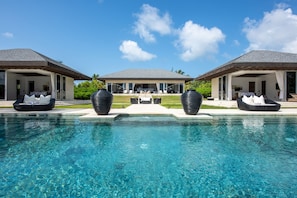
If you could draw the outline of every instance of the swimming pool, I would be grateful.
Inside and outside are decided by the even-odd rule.
[[[179,121],[172,117],[164,116],[123,116],[111,123],[102,123],[95,120],[81,120],[76,117],[7,117],[0,117],[0,196],[13,197],[130,197],[220,197],[235,196],[242,197],[292,197],[296,195],[297,189],[297,117],[216,117],[211,120],[205,120],[197,122],[185,121]]]

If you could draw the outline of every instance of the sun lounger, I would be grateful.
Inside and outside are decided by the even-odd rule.
[[[153,100],[154,104],[161,104],[161,98],[154,98]]]
[[[132,104],[138,104],[138,98],[130,98],[131,105]]]
[[[152,104],[153,101],[152,96],[150,93],[146,92],[143,93],[138,96],[139,105],[140,104]]]
[[[258,100],[254,102],[252,98],[257,97],[258,96],[251,96],[249,97],[245,96],[244,96],[237,99],[238,108],[241,110],[252,111],[277,111],[280,109],[281,105],[278,103],[274,101],[263,97],[262,101],[259,101],[260,96],[256,99]]]
[[[46,111],[51,110],[54,108],[55,104],[55,99],[53,98],[49,95],[47,97],[41,96],[39,98],[34,95],[30,96],[25,95],[24,97],[19,97],[13,104],[14,109],[18,111]]]

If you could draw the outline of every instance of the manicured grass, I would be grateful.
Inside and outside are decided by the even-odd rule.
[[[76,109],[74,108],[82,109],[93,108],[92,105],[93,104],[77,104],[73,105],[55,105],[55,108],[68,109]]]
[[[182,105],[180,99],[180,95],[165,95],[159,96],[155,95],[157,96],[153,96],[153,98],[161,98],[161,105],[167,108],[178,109],[182,109]],[[113,97],[113,101],[112,108],[125,108],[131,105],[130,100],[131,97],[138,97],[135,95],[114,95]],[[92,105],[93,104],[78,104],[78,105],[58,106],[54,107],[57,108],[93,108]],[[207,105],[203,105],[202,104],[201,109],[228,109],[225,107],[211,106]]]
[[[92,104],[78,104],[74,105],[56,105],[55,108],[66,109],[73,109],[77,108],[78,109],[82,109],[93,108]],[[113,103],[112,106],[112,108],[116,108],[117,109],[121,108],[125,108],[129,106],[131,104],[129,103],[130,104],[122,103]]]
[[[167,108],[178,109],[182,109],[182,105],[180,99],[180,95],[178,94],[176,95],[156,95],[152,97],[155,98],[161,98],[161,105]],[[139,97],[136,95],[114,95],[113,98],[112,108],[118,109],[119,108],[125,108],[131,105],[130,100],[131,97]],[[91,100],[89,104],[85,104],[65,105],[56,105],[55,108],[64,109],[73,109],[77,108],[78,109],[82,109],[93,108],[91,102]],[[201,109],[228,109],[225,107],[211,106],[207,105],[203,105],[202,104]],[[6,108],[8,107],[4,107],[2,108]]]

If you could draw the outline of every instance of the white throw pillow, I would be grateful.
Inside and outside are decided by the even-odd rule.
[[[259,97],[255,95],[254,98],[254,103],[256,104],[260,104],[260,97]]]
[[[49,104],[51,97],[51,95],[46,96],[40,95],[39,105],[40,104],[41,105],[45,105]]]
[[[40,98],[35,97],[35,99],[33,103],[33,104],[38,105],[40,101]]]
[[[265,100],[262,94],[260,97],[256,96],[254,96],[254,103],[258,105],[262,105],[265,104]]]
[[[242,100],[244,103],[247,103],[248,101],[247,102],[248,98],[246,95],[243,95]]]
[[[262,105],[266,104],[265,101],[265,99],[263,95],[260,96],[260,101]]]
[[[29,95],[25,94],[24,101],[24,103],[31,105],[35,103],[35,95],[27,96]]]
[[[252,105],[254,104],[254,100],[253,96],[246,97],[248,96],[244,95],[242,101],[247,104]]]

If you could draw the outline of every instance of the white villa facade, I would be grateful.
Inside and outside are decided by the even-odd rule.
[[[107,90],[112,93],[131,93],[129,94],[136,93],[144,92],[157,93],[183,93],[185,90],[185,83],[194,79],[188,76],[182,75],[177,73],[159,69],[129,69],[125,70],[106,75],[99,77],[99,79],[105,82]]]
[[[219,100],[234,100],[245,94],[263,95],[271,99],[279,101],[289,101],[296,92],[297,94],[297,54],[286,53],[261,50],[256,50],[243,55],[223,65],[196,78],[196,80],[211,80],[212,88],[212,98]]]
[[[35,94],[33,93],[50,95],[57,100],[74,100],[74,80],[90,80],[91,78],[79,72],[78,72],[67,66],[30,49],[10,49],[8,50],[0,50],[0,100],[16,100],[18,96],[26,94]]]

